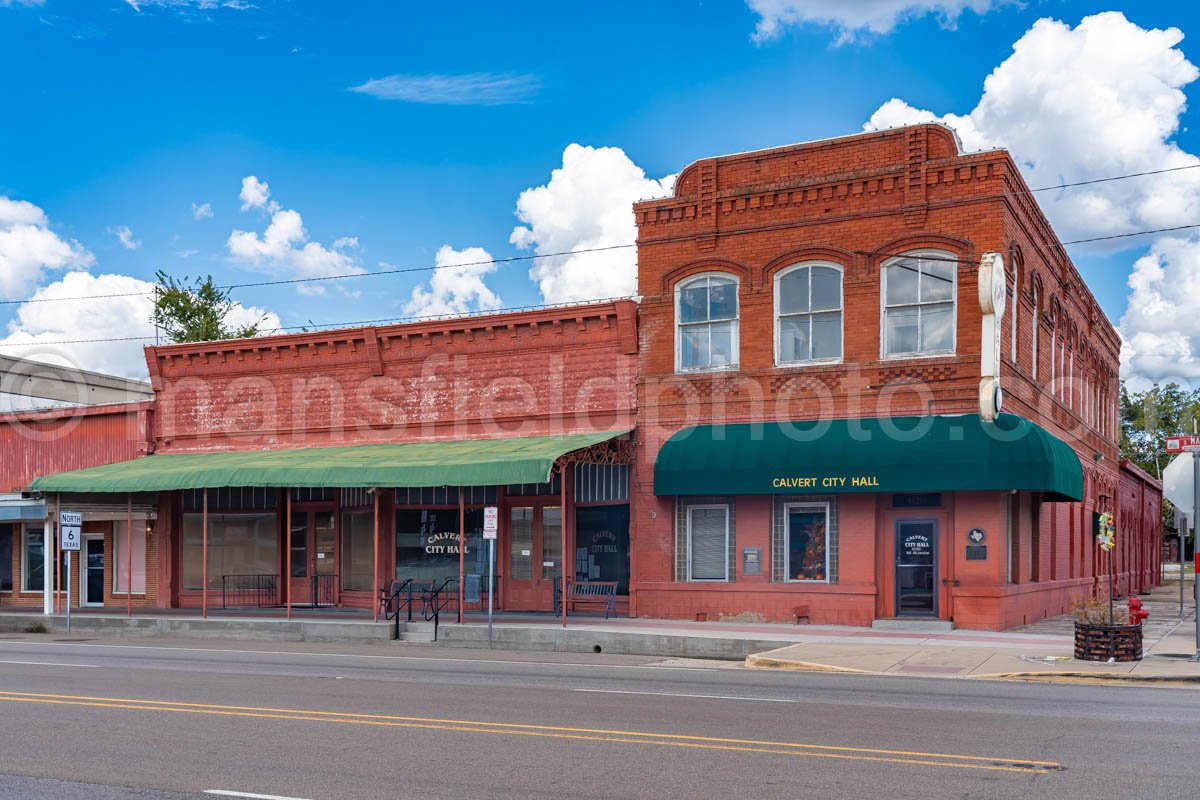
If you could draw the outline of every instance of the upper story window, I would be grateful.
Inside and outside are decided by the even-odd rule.
[[[956,260],[953,254],[939,251],[919,251],[888,262],[883,266],[883,353],[885,357],[897,357],[953,353],[955,345],[956,289]]]
[[[678,285],[676,292],[676,317],[677,321],[676,352],[677,371],[698,371],[734,368],[738,365],[738,283],[734,277],[722,274],[708,274],[692,278]]]
[[[842,358],[843,314],[842,271],[836,266],[825,264],[801,264],[779,273],[775,280],[776,336],[776,364],[780,365],[838,361]]]

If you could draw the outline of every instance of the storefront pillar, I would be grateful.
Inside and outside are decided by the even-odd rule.
[[[458,490],[459,520],[459,545],[458,549],[459,561],[458,590],[458,622],[462,624],[464,617],[464,609],[463,609],[465,594],[464,580],[465,576],[465,554],[466,542],[465,519],[465,495],[464,488],[460,486]]]
[[[133,537],[132,520],[132,494],[127,492],[127,540],[126,544],[127,556],[127,584],[126,588],[127,602],[127,616],[132,617],[132,541]],[[114,535],[114,551],[115,549],[116,538]]]
[[[563,461],[561,465],[560,480],[560,494],[561,520],[560,525],[561,547],[560,556],[561,586],[560,605],[563,629],[567,627],[568,588],[567,569],[567,561],[568,553],[567,546],[570,515],[568,507],[569,494],[568,487],[569,462]]]
[[[376,488],[371,490],[374,502],[373,529],[373,572],[372,593],[374,608],[374,621],[378,622],[380,605],[379,598],[379,554],[380,494],[380,490]]]
[[[292,569],[292,493],[289,489],[285,489],[285,518],[284,522],[285,528],[285,571],[283,579],[283,588],[286,606],[286,616],[290,621],[292,614],[292,602],[291,591]]]
[[[55,570],[57,559],[51,565],[51,559],[55,558],[56,549],[54,543],[55,537],[51,525],[48,521],[43,527],[43,612],[47,615],[57,612],[57,594],[54,586]]]
[[[44,530],[53,530],[52,541],[44,549],[44,553],[48,557],[52,552],[54,560],[54,568],[53,573],[54,577],[53,596],[54,614],[58,614],[60,610],[60,597],[62,584],[61,575],[61,556],[59,552],[60,537],[57,533],[61,518],[61,493],[55,493],[55,511],[50,525],[45,526]],[[44,577],[51,574],[50,569],[44,569]]]
[[[208,545],[208,491],[206,487],[203,491],[202,510],[202,618],[207,619],[208,597],[208,561],[207,557]]]

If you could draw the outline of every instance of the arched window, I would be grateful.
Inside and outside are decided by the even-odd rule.
[[[1032,312],[1031,319],[1032,363],[1031,376],[1034,380],[1038,380],[1039,344],[1038,340],[1040,311],[1040,282],[1035,275],[1031,285]]]
[[[679,372],[737,368],[738,360],[738,281],[730,275],[716,273],[697,276],[680,283],[676,289],[676,365]]]
[[[778,273],[775,279],[775,356],[777,365],[781,365],[839,361],[842,357],[843,325],[842,270],[835,265],[824,263],[808,263],[794,266]]]
[[[939,251],[918,251],[887,262],[883,265],[883,336],[882,351],[885,358],[954,353],[955,347],[956,291],[957,259],[952,253]]]
[[[1008,306],[1011,314],[1010,331],[1010,351],[1011,359],[1015,364],[1019,364],[1017,331],[1019,322],[1020,278],[1020,252],[1015,252],[1012,257],[1011,268],[1011,278],[1009,300]]]

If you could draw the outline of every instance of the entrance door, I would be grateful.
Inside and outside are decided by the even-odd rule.
[[[895,581],[896,593],[895,600],[896,616],[937,617],[937,552],[938,526],[936,520],[899,519],[895,524]]]
[[[103,537],[84,537],[82,555],[83,569],[80,579],[81,603],[86,606],[104,606],[104,541]]]
[[[517,506],[509,509],[509,550],[507,583],[505,591],[505,606],[506,610],[550,611],[554,609],[554,583],[561,580],[562,560],[561,542],[562,530],[561,508],[557,506]]]
[[[324,605],[337,605],[339,597],[339,584],[337,578],[337,542],[334,511],[330,510],[293,510],[291,517],[291,595],[293,604]]]

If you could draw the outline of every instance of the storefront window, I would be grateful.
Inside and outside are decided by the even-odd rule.
[[[438,509],[397,509],[396,514],[396,579],[443,580],[447,578],[457,578],[459,569],[459,510],[455,508]],[[467,546],[464,556],[465,574],[485,574],[487,570],[486,548],[482,546],[483,509],[466,510]]]
[[[699,505],[687,507],[688,561],[687,579],[693,581],[727,581],[729,577],[729,558],[730,540],[729,507],[725,505]]]
[[[43,592],[44,588],[43,580],[44,572],[44,549],[43,530],[39,528],[30,528],[25,530],[22,562],[22,591],[29,592]]]
[[[787,578],[792,581],[829,581],[829,549],[828,534],[829,510],[826,504],[798,504],[786,506],[787,532]]]
[[[132,559],[127,551],[128,544],[127,523],[119,520],[114,526],[115,543],[113,561],[115,569],[113,575],[114,585],[113,594],[126,594],[129,586],[129,568],[132,561],[133,594],[145,594],[146,588],[146,523],[142,521],[135,521],[133,527],[133,542]]]
[[[627,595],[630,564],[629,505],[608,506],[577,508],[576,525],[576,559],[575,572],[576,580],[613,581],[617,582],[617,594]]]
[[[13,536],[9,526],[0,526],[0,591],[13,591]]]
[[[208,514],[208,588],[220,590],[223,575],[279,575],[279,539],[276,514]],[[198,590],[203,588],[203,568],[204,534],[201,514],[184,514],[181,555],[182,585],[184,589]]]
[[[342,523],[342,548],[341,552],[342,588],[347,591],[370,591],[372,587],[372,570],[374,562],[374,513],[370,511],[343,512]]]

